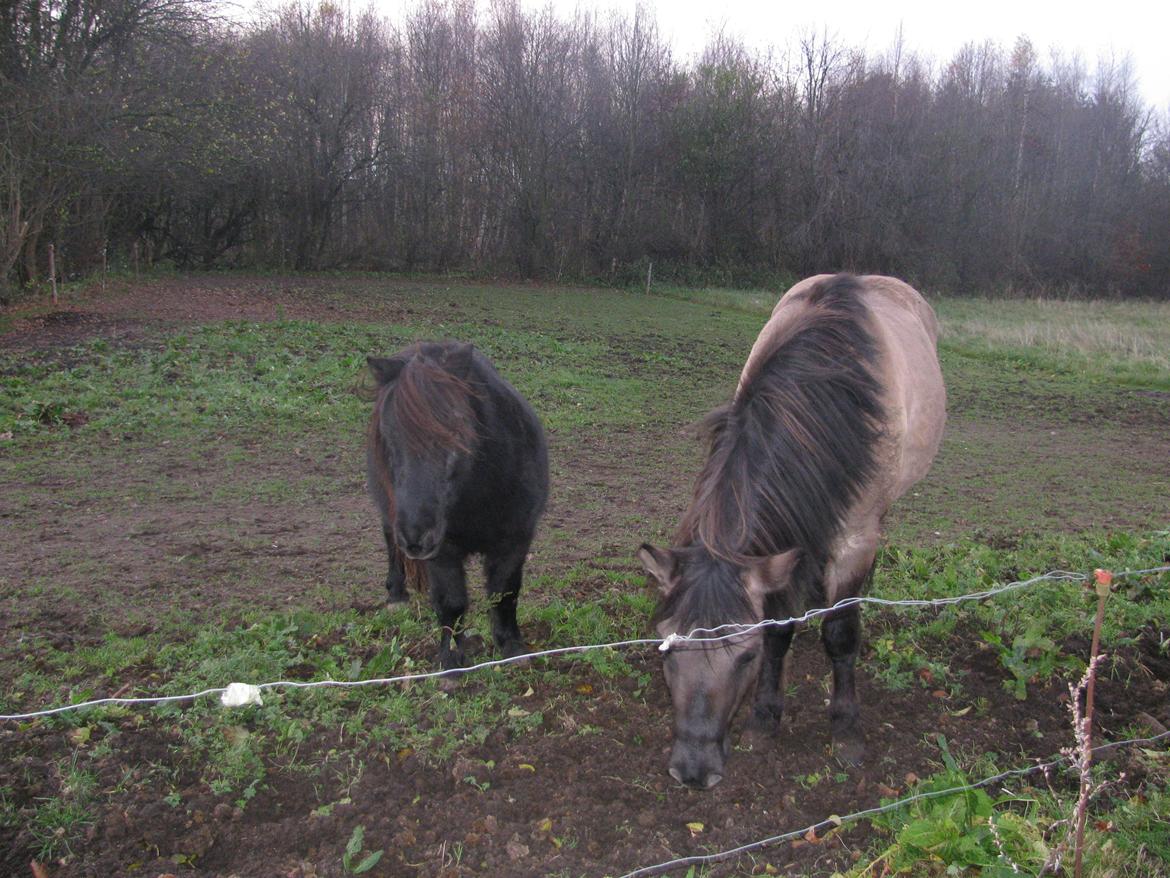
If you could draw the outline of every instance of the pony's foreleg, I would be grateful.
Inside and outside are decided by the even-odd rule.
[[[527,646],[520,632],[517,621],[517,610],[518,596],[521,588],[523,567],[527,557],[529,544],[525,543],[504,554],[486,556],[484,563],[486,586],[491,602],[491,615],[493,639],[504,657],[513,657],[527,652]]]
[[[441,629],[438,660],[442,670],[464,667],[465,662],[461,622],[468,605],[462,556],[442,554],[426,563],[430,597]]]
[[[763,656],[754,699],[750,724],[754,730],[771,734],[778,732],[784,708],[784,664],[795,631],[792,624],[780,627],[767,627],[763,633]],[[766,618],[779,618],[788,614],[785,602],[770,594],[764,606]]]
[[[860,645],[860,608],[854,605],[825,616],[822,626],[822,642],[832,664],[833,686],[829,709],[830,725],[834,754],[844,762],[854,764],[860,762],[864,755],[865,741],[860,719],[860,711],[855,682],[855,667]]]
[[[388,603],[393,604],[406,602],[408,598],[406,587],[406,579],[403,558],[396,544],[392,525],[383,523],[382,529],[388,556],[388,571],[385,584],[388,595]]]

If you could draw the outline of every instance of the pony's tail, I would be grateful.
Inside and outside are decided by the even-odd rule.
[[[427,575],[425,562],[414,560],[405,556],[395,544],[396,557],[402,562],[407,589],[424,593],[428,590],[429,582]]]

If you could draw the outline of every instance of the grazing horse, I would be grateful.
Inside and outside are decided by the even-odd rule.
[[[460,623],[468,604],[463,563],[470,554],[482,554],[491,610],[493,640],[506,658],[528,651],[515,619],[524,563],[548,494],[547,444],[540,421],[527,402],[470,343],[418,343],[388,358],[367,358],[379,386],[367,436],[368,487],[380,513],[389,562],[386,584],[390,602],[406,601],[407,572],[426,584],[441,628],[439,664],[445,670],[465,665]]]
[[[803,606],[830,606],[860,593],[872,571],[883,516],[892,503],[927,473],[939,446],[945,420],[945,392],[936,352],[937,320],[930,306],[913,288],[896,279],[880,276],[822,275],[799,282],[781,298],[749,354],[733,401],[711,413],[705,424],[707,457],[671,550],[642,545],[637,555],[663,592],[654,620],[661,635],[793,617]],[[674,738],[669,772],[679,783],[709,789],[723,777],[731,720],[755,681],[752,726],[775,734],[783,708],[782,666],[794,632],[791,625],[761,627],[715,643],[703,643],[712,633],[675,643],[665,652],[664,671],[674,707]],[[860,638],[860,613],[856,604],[824,616],[821,639],[832,664],[833,688],[829,713],[834,752],[844,761],[859,762],[865,749],[853,674]]]

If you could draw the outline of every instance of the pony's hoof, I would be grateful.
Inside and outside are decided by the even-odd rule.
[[[779,734],[783,710],[783,706],[761,705],[757,704],[753,707],[746,725],[746,730],[757,736],[766,736],[773,737]]]
[[[525,655],[530,651],[527,645],[523,640],[509,640],[500,645],[500,650],[503,657],[510,659]],[[518,662],[519,665],[526,662]]]
[[[438,678],[438,688],[442,691],[450,693],[459,690],[462,684],[463,674],[458,672],[457,674],[451,674]]]

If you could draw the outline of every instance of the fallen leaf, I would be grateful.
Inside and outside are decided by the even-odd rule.
[[[539,832],[546,833],[551,832],[553,824],[552,820],[546,817],[539,822],[537,827]]]
[[[530,771],[535,773],[536,770],[535,766],[527,763],[520,763],[518,766],[519,769]]]
[[[529,711],[518,707],[512,707],[507,712],[507,716],[514,718],[522,718],[530,715]]]
[[[593,686],[588,683],[584,683],[576,686],[576,691],[581,694],[591,694],[593,691]]]
[[[919,778],[914,772],[908,772],[905,776],[904,780],[908,785],[912,785],[918,782]]]
[[[695,821],[686,823],[686,828],[694,835],[700,834],[704,829],[704,823]]]
[[[964,716],[969,713],[972,709],[971,704],[965,708],[959,710],[953,711],[948,711],[948,714],[955,717],[959,717]]]
[[[945,690],[937,689],[932,692],[933,697],[938,698],[946,698],[948,694]]]

